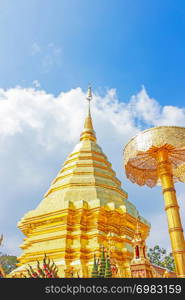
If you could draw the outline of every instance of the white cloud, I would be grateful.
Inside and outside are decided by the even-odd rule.
[[[22,243],[23,235],[19,233],[7,235],[5,238],[2,245],[1,246],[0,252],[4,253],[5,254],[9,254],[14,255],[16,256],[20,254],[19,247],[20,244]]]
[[[154,99],[149,97],[149,96],[144,86],[141,90],[138,94],[131,97],[131,101],[129,102],[128,107],[130,110],[132,115],[138,123],[139,122],[144,123],[146,127],[147,126],[173,125],[180,126],[185,126],[185,108],[181,108],[174,106],[163,106],[163,107]]]
[[[145,88],[146,87],[142,87],[141,91],[138,94],[131,97],[131,100],[129,104],[129,107],[132,113],[133,117],[146,123],[147,124],[153,124],[160,114],[160,106],[158,102],[156,100],[149,97]]]
[[[53,55],[57,56],[61,54],[62,50],[59,46],[58,48],[54,43],[49,43],[48,46],[48,50],[50,48],[53,54]]]
[[[43,195],[47,190],[51,181],[56,175],[66,157],[72,150],[79,138],[83,125],[86,109],[85,93],[79,88],[73,89],[67,92],[61,92],[57,97],[37,88],[25,88],[17,87],[8,90],[0,89],[0,159],[1,163],[0,174],[0,197],[3,204],[0,211],[0,227],[5,235],[5,249],[9,252],[13,250],[12,236],[16,235],[15,250],[17,254],[18,250],[17,245],[22,236],[16,228],[16,224],[25,212],[36,207],[41,200]],[[143,87],[138,94],[132,97],[128,103],[120,102],[114,89],[110,89],[103,97],[95,93],[92,105],[92,113],[98,142],[108,156],[119,176],[124,178],[124,186],[134,199],[130,199],[137,207],[143,216],[147,218],[153,224],[149,244],[158,243],[167,248],[169,244],[167,228],[165,221],[165,215],[160,207],[161,199],[155,198],[155,205],[154,209],[152,200],[157,191],[153,192],[149,189],[142,189],[130,183],[123,177],[122,158],[122,151],[124,144],[142,128],[158,125],[165,121],[165,125],[172,124],[185,126],[185,113],[184,108],[166,106],[162,107],[155,99],[151,99]],[[180,200],[184,197],[185,191],[181,190]],[[53,44],[47,47],[53,48]],[[160,235],[158,234],[160,225]],[[147,200],[149,198],[152,204]]]
[[[178,187],[176,188],[178,188],[177,192],[178,190],[177,195],[178,203],[180,207],[180,212],[182,223],[183,228],[185,228],[185,190],[184,183],[183,185],[182,183],[180,187],[180,183]]]
[[[41,47],[35,42],[34,42],[31,47],[31,53],[33,56],[41,52]]]
[[[163,248],[164,248],[168,251],[171,252],[171,247],[169,235],[168,231],[167,218],[165,212],[161,211],[159,214],[151,215],[150,217],[151,225],[151,229],[149,238],[147,240],[148,249],[150,247],[155,247],[153,246],[158,245]]]
[[[155,123],[154,121],[154,125],[172,125],[185,126],[185,110],[184,108],[180,108],[172,106],[167,106],[163,107],[160,117]]]
[[[43,71],[47,73],[48,72],[54,67],[59,67],[61,64],[61,62],[62,48],[58,46],[53,42],[51,42],[44,46],[43,44],[41,48],[41,46],[35,42],[31,45],[31,55],[37,57],[38,60],[39,58],[39,64]]]
[[[56,46],[54,43],[49,43],[47,47],[44,52],[44,54],[42,58],[42,62],[41,63],[44,71],[46,72],[50,71],[52,67],[60,66],[61,62],[61,58],[62,50],[61,48]]]
[[[147,241],[149,247],[153,247],[157,244],[171,252],[171,248],[170,237],[169,238],[167,219],[166,213],[163,209],[159,214],[152,214],[148,216],[151,221],[151,230],[150,235]],[[185,228],[185,189],[184,185],[177,184],[176,188],[177,192],[177,199],[180,209],[180,214],[183,228]]]
[[[42,87],[41,86],[40,82],[38,80],[34,80],[32,83],[33,87],[38,88]]]

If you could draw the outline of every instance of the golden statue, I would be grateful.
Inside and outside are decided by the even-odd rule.
[[[185,278],[185,244],[178,203],[174,186],[174,181],[180,181],[185,182],[185,128],[173,126],[162,126],[149,129],[139,133],[136,137],[132,138],[125,148],[124,153],[124,163],[127,177],[133,182],[141,185],[145,185],[152,187],[158,183],[162,185],[162,188],[165,205],[165,210],[167,215],[169,232],[171,241],[172,250],[175,262],[177,276],[180,277]]]

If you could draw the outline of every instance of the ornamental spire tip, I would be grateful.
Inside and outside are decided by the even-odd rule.
[[[87,97],[86,98],[89,102],[89,104],[92,99],[92,89],[91,84],[89,84],[87,93]]]
[[[89,83],[86,99],[88,102],[88,112],[86,117],[83,131],[81,135],[80,140],[85,140],[89,139],[95,141],[96,141],[96,138],[95,133],[93,127],[91,116],[90,107],[90,103],[92,99],[92,89],[90,84]]]

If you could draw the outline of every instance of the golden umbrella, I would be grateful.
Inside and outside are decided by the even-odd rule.
[[[168,225],[171,243],[176,269],[177,276],[180,277],[185,278],[185,244],[178,203],[174,186],[174,181],[180,181],[185,182],[185,127],[169,126],[161,126],[149,129],[139,133],[138,135],[131,139],[124,149],[124,163],[126,175],[131,181],[140,185],[146,185],[150,187],[154,187],[158,183],[162,185],[163,197],[164,197],[165,209],[167,215]]]

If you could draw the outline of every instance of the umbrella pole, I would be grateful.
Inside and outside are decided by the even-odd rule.
[[[179,208],[176,196],[176,192],[174,186],[172,170],[171,164],[168,155],[168,151],[164,149],[159,149],[156,155],[156,159],[158,163],[158,175],[161,181],[164,201],[165,205],[165,209],[167,216],[169,233],[172,247],[172,251],[174,258],[176,270],[177,277],[185,278],[185,244],[182,225],[179,210]]]

